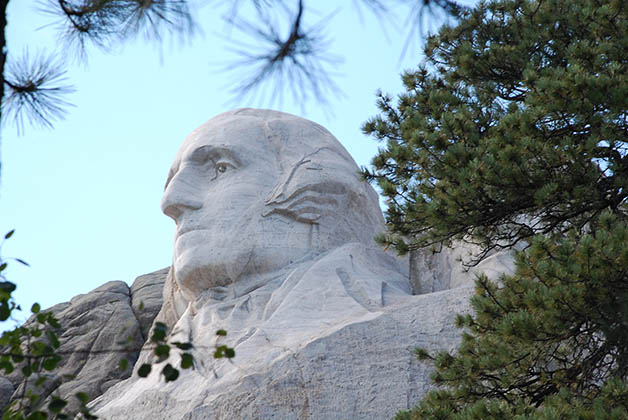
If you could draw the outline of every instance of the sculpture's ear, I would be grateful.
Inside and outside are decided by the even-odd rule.
[[[323,148],[302,158],[292,165],[284,177],[275,187],[270,196],[266,201],[267,210],[261,215],[265,217],[274,214],[280,214],[291,218],[299,222],[316,224],[323,214],[336,212],[342,195],[347,195],[347,186],[330,176],[330,168],[324,167],[314,155],[330,151]]]
[[[346,188],[343,184],[336,182],[329,182],[325,183],[308,184],[291,192],[287,197],[279,196],[267,200],[266,205],[269,209],[261,215],[264,217],[274,214],[278,214],[286,216],[303,223],[317,224],[319,219],[325,214],[336,212],[339,205],[339,200],[333,195],[341,195],[346,193]]]

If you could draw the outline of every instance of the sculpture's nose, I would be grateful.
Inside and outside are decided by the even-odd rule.
[[[180,177],[174,176],[170,181],[167,186],[161,201],[161,208],[163,213],[170,217],[176,222],[178,222],[181,216],[187,211],[200,209],[204,203],[198,198],[199,191],[192,185],[181,181]]]

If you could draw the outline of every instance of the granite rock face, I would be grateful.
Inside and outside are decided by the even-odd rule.
[[[455,256],[466,249],[449,249],[445,255],[414,257],[411,276],[407,262],[385,252],[372,239],[385,229],[376,192],[358,176],[359,168],[341,144],[322,126],[292,115],[268,110],[240,109],[219,115],[193,131],[183,143],[168,174],[161,210],[176,222],[173,265],[164,288],[164,304],[156,319],[168,325],[172,341],[194,343],[195,370],[184,370],[175,383],[165,383],[155,367],[146,380],[134,376],[114,386],[92,403],[97,415],[104,419],[372,419],[389,418],[416,403],[429,387],[429,369],[416,361],[413,350],[417,345],[431,349],[454,349],[460,336],[453,323],[456,314],[467,310],[474,274],[461,270]],[[219,328],[229,332],[223,343],[235,349],[234,360],[212,359]],[[505,271],[504,261],[498,257],[484,268]]]
[[[425,294],[471,285],[478,274],[484,274],[496,281],[500,274],[514,272],[514,261],[508,253],[504,252],[495,253],[489,256],[473,267],[465,267],[462,262],[468,262],[471,255],[478,250],[469,245],[460,243],[450,248],[445,247],[436,253],[429,249],[414,250],[410,252],[409,259],[410,281],[413,294]]]
[[[130,289],[123,281],[111,281],[83,295],[76,296],[69,302],[56,305],[47,310],[54,313],[63,328],[57,332],[61,345],[57,352],[63,356],[63,360],[42,387],[36,390],[45,399],[55,391],[68,401],[70,410],[79,406],[74,396],[77,391],[85,392],[92,398],[99,396],[114,384],[130,376],[131,368],[122,371],[118,368],[121,359],[126,358],[131,367],[138,358],[141,347],[145,340],[145,334],[161,306],[161,295],[168,268],[138,278]],[[0,378],[0,408],[11,400],[19,398],[25,389],[32,387],[32,383],[24,383],[24,378],[20,371],[15,371],[6,378]],[[139,311],[140,301],[144,301],[143,310]]]
[[[9,404],[12,396],[15,389],[14,385],[8,378],[0,377],[0,412],[2,408]]]
[[[132,310],[138,322],[144,341],[147,337],[153,321],[160,310],[163,302],[163,287],[169,271],[169,267],[157,271],[137,277],[130,288]]]
[[[245,353],[241,359],[236,349],[236,358],[231,362],[222,361],[190,371],[182,371],[182,376],[174,383],[166,384],[154,376],[138,381],[128,380],[110,389],[95,405],[99,417],[103,419],[165,419],[172,418],[189,420],[214,419],[303,419],[316,420],[367,419],[390,419],[400,410],[412,407],[431,386],[429,382],[430,368],[416,360],[413,350],[418,346],[434,350],[453,350],[459,341],[459,332],[454,326],[455,314],[467,311],[471,287],[463,287],[427,295],[413,296],[361,320],[355,320],[334,331],[302,343],[299,348],[283,351],[277,348],[271,362],[257,365],[249,361]],[[260,351],[272,353],[267,347]]]

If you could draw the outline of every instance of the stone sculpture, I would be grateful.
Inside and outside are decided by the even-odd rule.
[[[144,380],[135,376],[112,387],[92,404],[100,419],[234,419],[357,419],[386,418],[412,405],[429,388],[428,369],[416,361],[412,351],[415,346],[452,349],[459,339],[453,324],[454,314],[466,310],[470,287],[413,297],[407,262],[386,254],[372,239],[384,227],[376,192],[360,178],[358,167],[342,145],[322,126],[298,117],[270,110],[239,109],[219,115],[192,132],[181,147],[169,172],[161,209],[177,223],[173,262],[164,290],[164,303],[156,319],[169,325],[173,340],[194,342],[197,369],[184,371],[176,382],[165,384],[156,373]],[[228,330],[227,344],[235,348],[236,359],[213,361],[211,349],[218,329]]]
[[[376,192],[360,178],[358,167],[340,143],[323,127],[304,119],[273,111],[243,109],[219,115],[194,131],[179,150],[169,174],[162,202],[162,211],[177,222],[173,264],[173,306],[165,308],[163,315],[170,324],[188,308],[192,312],[225,300],[251,299],[251,291],[263,288],[273,292],[285,278],[282,274],[293,272],[296,268],[348,243],[359,243],[373,248],[373,236],[384,228]],[[381,293],[394,295],[407,294],[410,289],[404,272],[387,280],[387,291],[381,292],[382,284],[375,285],[373,291],[367,286],[359,297],[356,290],[351,294],[368,305],[382,299]],[[395,264],[395,260],[379,254],[388,264],[374,264],[379,269]],[[276,297],[270,307],[279,303]],[[270,310],[265,310],[265,316],[271,316]],[[261,307],[267,303],[256,302]]]

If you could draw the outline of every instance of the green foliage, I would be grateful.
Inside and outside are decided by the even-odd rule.
[[[184,353],[182,354],[181,355],[181,368],[186,369],[192,368],[194,364],[194,361],[192,355],[188,353]]]
[[[47,372],[55,371],[62,359],[58,349],[61,345],[58,336],[61,326],[52,312],[42,312],[39,304],[35,303],[31,308],[32,317],[30,321],[23,325],[3,333],[0,337],[0,371],[7,376],[17,369],[23,374],[22,394],[9,405],[4,411],[2,420],[63,419],[74,418],[75,413],[69,413],[64,410],[68,402],[57,395],[53,395],[48,402],[42,401],[40,391],[48,379]],[[14,302],[12,294],[16,289],[15,284],[6,280],[4,273],[0,273],[0,305],[2,310],[1,322],[11,318],[13,311],[20,310],[20,306]],[[79,411],[85,419],[93,419],[86,406],[88,399],[86,394],[80,393],[76,395],[79,402]],[[5,240],[13,236],[14,230],[5,235]],[[14,259],[20,263],[25,264],[22,260]],[[7,267],[7,263],[3,262],[2,266]]]
[[[510,418],[522,414],[526,418],[588,418],[584,413],[601,411],[611,418],[612,411],[628,417],[628,401],[625,397],[628,389],[628,333],[628,223],[608,214],[603,214],[594,233],[582,235],[571,234],[559,241],[536,237],[528,251],[518,253],[515,275],[501,277],[499,286],[482,275],[477,281],[472,303],[476,315],[459,317],[460,324],[466,328],[457,354],[440,353],[433,358],[436,369],[432,380],[445,388],[431,393],[414,411],[415,418]],[[618,400],[610,407],[606,402]]]
[[[166,382],[168,382],[175,381],[178,377],[180,372],[171,365],[169,363],[164,366],[162,373],[164,377]]]
[[[386,217],[391,231],[378,241],[403,253],[420,247],[450,245],[456,240],[476,244],[479,251],[467,264],[474,264],[496,250],[516,248],[516,272],[495,283],[480,275],[472,301],[473,315],[460,316],[456,322],[465,329],[458,352],[433,354],[419,348],[416,356],[435,365],[434,381],[440,388],[430,392],[412,411],[399,413],[396,419],[628,419],[628,216],[626,204],[628,193],[628,68],[625,57],[628,50],[627,2],[616,0],[497,0],[482,2],[474,10],[460,12],[457,26],[445,27],[427,42],[425,66],[402,76],[407,90],[395,105],[390,97],[381,94],[378,103],[382,113],[365,124],[363,130],[386,144],[373,159],[373,169],[363,171],[366,178],[377,182],[389,202]]]
[[[24,325],[3,333],[0,339],[0,371],[8,375],[18,367],[24,376],[23,395],[5,410],[2,420],[46,419],[51,418],[61,419],[74,417],[77,413],[69,413],[64,410],[68,402],[60,396],[54,394],[44,406],[39,391],[49,377],[44,373],[56,370],[66,354],[59,352],[60,342],[57,335],[62,326],[51,312],[41,312],[39,305],[35,303],[32,308],[33,318]],[[153,364],[165,363],[160,373],[166,382],[176,381],[180,375],[179,369],[170,363],[166,363],[169,359],[173,348],[180,350],[180,369],[194,368],[193,344],[188,342],[167,342],[168,333],[165,323],[155,322],[148,349],[156,356],[155,361],[141,364],[137,372],[140,377],[146,377],[151,373]],[[87,419],[96,419],[86,406],[89,400],[88,394],[80,392],[75,395],[80,404],[80,414]],[[231,358],[235,356],[235,350],[227,346],[216,344],[214,358]],[[128,360],[122,359],[118,368],[124,371],[128,366]],[[131,350],[126,348],[122,349],[112,348],[110,352],[127,351]],[[217,336],[225,336],[226,332],[222,329]],[[30,381],[31,387],[26,386]]]
[[[214,358],[218,359],[221,358],[231,358],[235,357],[235,353],[234,349],[230,348],[226,345],[222,345],[217,347],[215,352],[214,353]]]
[[[368,121],[362,129],[386,144],[373,159],[374,171],[365,171],[366,177],[377,182],[388,201],[387,219],[392,233],[382,241],[403,251],[460,239],[472,241],[481,247],[480,259],[495,249],[508,248],[537,234],[587,230],[588,222],[606,209],[621,213],[627,196],[628,164],[626,154],[628,80],[625,58],[628,42],[625,2],[617,0],[545,0],[537,1],[509,0],[482,3],[472,11],[461,11],[458,26],[444,28],[427,42],[425,65],[417,71],[407,73],[402,77],[407,90],[395,107],[390,97],[381,94],[378,103],[383,114]]]
[[[141,377],[147,377],[150,373],[152,369],[152,368],[151,364],[144,363],[146,364],[142,364],[138,370],[138,375]]]

